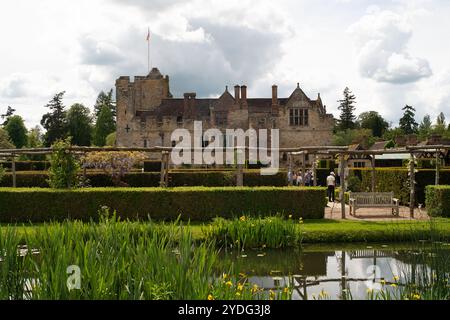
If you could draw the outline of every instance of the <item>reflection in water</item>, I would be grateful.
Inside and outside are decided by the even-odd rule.
[[[397,283],[401,286],[405,270],[410,269],[413,258],[418,253],[408,248],[396,249],[384,246],[376,249],[365,246],[360,248],[341,251],[314,251],[288,250],[277,250],[261,252],[257,250],[243,253],[227,255],[223,262],[223,266],[233,263],[239,270],[247,275],[250,282],[266,289],[274,289],[287,286],[292,282],[295,289],[292,298],[296,300],[319,298],[325,293],[328,299],[345,299],[351,293],[352,299],[366,299],[368,290],[378,290],[382,288],[392,291],[390,284]]]

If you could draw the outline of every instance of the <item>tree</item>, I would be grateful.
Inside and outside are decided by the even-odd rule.
[[[65,107],[62,100],[65,93],[64,91],[57,94],[53,97],[45,107],[49,108],[51,112],[47,113],[42,117],[41,124],[47,132],[44,136],[44,144],[48,147],[52,145],[55,141],[59,139],[63,139],[67,137],[67,124]]]
[[[430,115],[426,114],[428,115],[425,115],[422,121],[419,125],[418,132],[420,139],[424,140],[424,139],[428,138],[431,132],[432,128],[432,124]]]
[[[360,144],[363,148],[368,149],[374,144],[375,140],[370,129],[353,129],[355,130],[350,130],[338,131],[334,136],[333,140],[333,144],[339,146],[346,146],[354,144]]]
[[[27,145],[27,130],[24,124],[22,117],[15,115],[16,116],[11,116],[7,119],[8,121],[6,127],[5,125],[5,130],[7,131],[11,141],[15,146],[15,147],[19,149]]]
[[[108,107],[110,109],[113,116],[114,121],[115,121],[116,115],[116,106],[113,100],[113,90],[111,89],[107,94],[103,91],[101,91],[97,98],[96,102],[94,106],[94,112],[97,119],[101,110],[104,106]]]
[[[0,149],[13,149],[14,147],[14,146],[11,142],[7,131],[1,128],[0,129]]]
[[[116,132],[114,132],[110,134],[106,137],[106,146],[109,146],[114,147],[116,144]]]
[[[94,141],[93,141],[95,145],[100,147],[105,146],[106,142],[106,137],[110,134],[116,131],[116,125],[111,109],[106,106],[103,106],[100,111],[99,115],[98,115],[94,130]]]
[[[82,104],[73,104],[67,113],[67,123],[68,133],[72,138],[72,144],[80,146],[90,146],[92,138],[92,118],[90,114],[90,110]]]
[[[0,116],[4,121],[2,125],[2,126],[6,126],[8,122],[8,119],[13,115],[16,110],[9,106],[8,105],[6,113]]]
[[[354,114],[355,108],[354,104],[355,104],[356,97],[355,97],[347,86],[344,91],[344,99],[338,101],[341,105],[337,108],[341,111],[340,118],[338,121],[338,126],[340,130],[354,129],[356,125],[355,124],[356,117]]]
[[[39,148],[43,146],[43,135],[40,127],[38,126],[33,127],[35,128],[30,129],[28,133],[27,146],[29,148]],[[41,161],[45,160],[46,156],[44,155],[23,155],[24,159],[34,161]]]
[[[399,123],[400,127],[404,133],[405,134],[414,134],[418,132],[418,125],[414,118],[415,116],[415,111],[416,111],[414,107],[407,105],[402,109],[404,112],[403,116],[400,120]]]
[[[372,130],[372,132],[373,136],[378,137],[382,137],[385,131],[389,128],[389,124],[378,112],[374,111],[368,111],[370,112],[365,112],[360,114],[358,119],[358,123],[361,128],[364,129],[368,129]]]

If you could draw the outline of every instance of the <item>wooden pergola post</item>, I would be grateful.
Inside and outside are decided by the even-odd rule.
[[[16,188],[17,187],[16,172],[16,170],[15,155],[16,154],[12,153],[12,176],[13,188]]]
[[[305,184],[306,176],[306,154],[304,150],[302,153],[302,185],[303,187],[307,184]]]
[[[288,176],[290,172],[291,176],[291,178],[288,182],[288,185],[291,186],[293,185],[293,175],[292,168],[293,170],[292,163],[292,153],[288,153]]]
[[[165,181],[165,186],[168,187],[169,187],[169,178],[170,160],[169,152],[166,152],[165,163],[165,177],[164,175]]]
[[[375,159],[375,154],[372,155],[371,164],[371,191],[374,192],[376,191],[376,176]]]
[[[410,217],[414,219],[415,199],[415,160],[414,155],[415,154],[411,153],[409,169],[410,181]]]
[[[167,166],[166,159],[166,153],[167,155],[169,154],[165,151],[164,150],[161,154],[161,165],[160,182],[160,186],[164,188],[167,187],[166,180],[166,164]]]
[[[313,183],[314,187],[317,187],[317,154],[314,154],[313,167],[313,179],[314,177],[313,181],[314,181]]]
[[[244,183],[243,174],[243,165],[239,160],[243,157],[241,157],[243,150],[239,149],[237,151],[238,155],[237,160],[238,158],[237,165],[236,187],[243,187]]]
[[[436,165],[435,180],[435,184],[436,186],[439,185],[440,175],[440,168],[441,162],[440,164],[441,159],[440,158],[440,150],[438,149],[436,149]]]
[[[340,188],[341,186],[340,195],[341,209],[342,219],[346,219],[345,197],[345,191],[346,187],[345,178],[345,160],[344,155],[342,152],[339,157],[340,159],[340,174],[339,172],[340,180]]]

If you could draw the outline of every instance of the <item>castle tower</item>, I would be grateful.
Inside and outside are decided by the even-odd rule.
[[[134,82],[130,82],[130,77],[119,77],[116,81],[117,120],[117,134],[116,138],[118,146],[128,146],[133,145],[133,141],[136,141],[136,137],[139,133],[140,129],[137,123],[139,123],[136,118],[138,114],[147,113],[152,113],[157,107],[161,105],[162,99],[173,98],[170,92],[169,79],[168,75],[164,77],[157,68],[153,68],[147,76],[135,76]]]

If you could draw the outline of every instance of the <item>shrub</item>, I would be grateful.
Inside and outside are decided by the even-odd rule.
[[[42,171],[47,170],[50,166],[50,162],[48,161],[16,161],[15,163],[16,171]],[[11,170],[12,166],[11,160],[7,162],[1,162],[0,165],[7,169]]]
[[[427,211],[429,215],[434,217],[439,216],[446,217],[450,217],[450,186],[426,186],[426,203]]]
[[[59,140],[54,143],[52,147],[53,148],[53,152],[51,156],[51,165],[49,171],[49,185],[53,188],[58,189],[71,188],[76,187],[77,183],[77,173],[79,169],[79,165],[74,156],[68,149],[70,148],[70,138],[64,140]]]
[[[83,159],[83,168],[90,168],[101,169],[107,174],[111,176],[112,180],[116,186],[129,186],[121,180],[127,173],[131,171],[135,164],[141,163],[145,158],[145,154],[138,152],[130,152],[114,151],[112,152],[92,152],[87,154]]]
[[[0,221],[6,222],[19,221],[30,221],[39,222],[53,220],[63,220],[67,218],[88,220],[96,216],[97,211],[103,206],[107,206],[118,212],[124,217],[132,219],[146,219],[149,215],[152,219],[161,220],[175,220],[179,215],[185,220],[208,221],[216,217],[232,218],[244,215],[253,216],[263,216],[274,215],[278,213],[293,215],[293,218],[312,218],[319,219],[323,218],[326,204],[325,189],[321,188],[277,188],[271,187],[249,188],[208,188],[196,187],[194,188],[175,188],[171,189],[153,188],[100,188],[67,190],[45,189],[17,189],[8,188],[0,189]]]
[[[147,172],[160,172],[161,170],[161,161],[144,161],[144,171]]]
[[[0,165],[0,182],[1,182],[4,176],[5,172],[5,171],[2,165]]]

